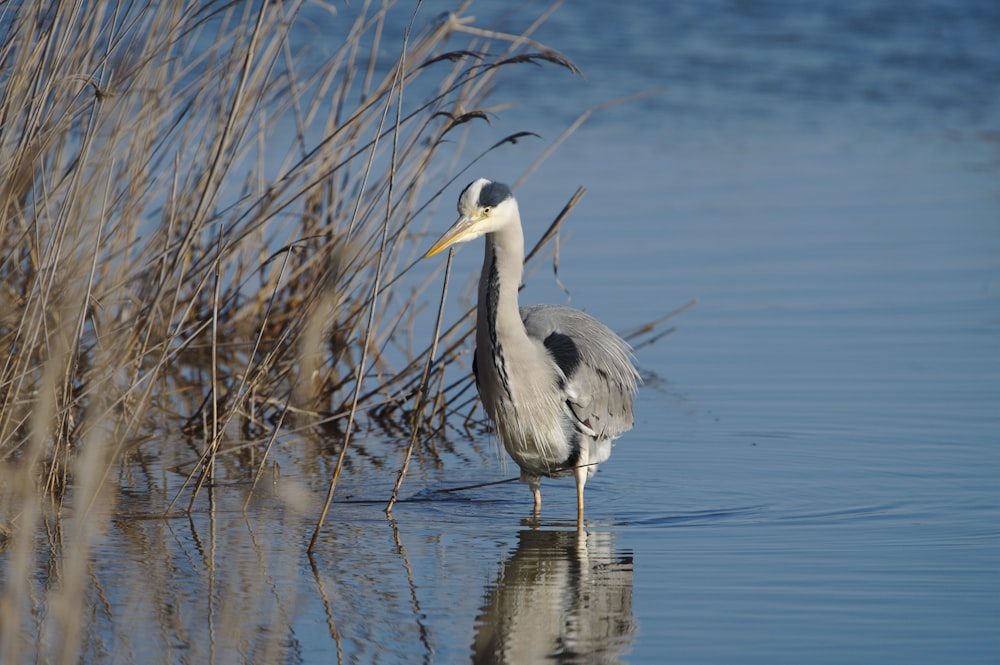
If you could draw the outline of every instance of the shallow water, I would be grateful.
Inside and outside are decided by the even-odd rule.
[[[841,3],[673,3],[663,10],[628,9],[628,3],[574,2],[562,7],[538,38],[572,57],[587,78],[541,72],[523,80],[525,104],[482,134],[486,146],[517,124],[553,140],[578,113],[606,100],[665,84],[666,92],[597,114],[517,192],[531,239],[580,184],[589,190],[565,231],[558,272],[575,305],[622,330],[698,299],[672,322],[676,331],[637,354],[646,381],[636,403],[637,422],[589,484],[586,532],[575,532],[573,482],[543,481],[544,511],[533,519],[528,489],[517,482],[444,493],[440,491],[517,475],[497,454],[490,436],[455,437],[443,466],[417,459],[390,522],[382,511],[394,480],[392,472],[361,465],[343,481],[313,559],[304,554],[328,478],[277,475],[245,516],[241,509],[247,486],[221,486],[190,519],[119,519],[101,539],[92,558],[87,662],[754,662],[996,662],[1000,657],[1000,150],[1000,11],[990,2],[899,3],[885,0],[849,10]],[[513,181],[544,147],[527,142],[483,160],[481,174]],[[529,276],[524,301],[567,301],[548,268]],[[165,499],[138,495],[120,501],[122,516],[149,514]],[[455,275],[477,273],[481,248],[472,245],[456,255]],[[478,16],[501,15],[500,3],[479,3]]]

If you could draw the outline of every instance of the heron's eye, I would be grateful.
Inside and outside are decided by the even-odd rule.
[[[487,217],[491,215],[492,211],[492,207],[488,206],[487,206],[482,209],[482,213],[483,217]]]

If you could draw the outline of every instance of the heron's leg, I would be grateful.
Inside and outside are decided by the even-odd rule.
[[[541,504],[540,481],[540,477],[536,477],[529,481],[529,485],[533,495],[534,505],[534,511],[537,512],[540,510]]]
[[[589,474],[589,470],[587,466],[578,466],[575,470],[576,485],[577,493],[577,516],[578,528],[582,528],[584,513],[584,487]]]

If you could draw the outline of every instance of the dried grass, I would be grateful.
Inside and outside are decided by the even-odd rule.
[[[389,5],[362,5],[336,54],[310,70],[289,37],[303,4],[199,2],[135,4],[111,1],[52,3],[30,0],[0,5],[0,268],[0,541],[7,563],[0,600],[0,661],[76,661],[86,639],[83,606],[90,546],[108,527],[124,489],[162,495],[164,504],[192,507],[202,488],[226,479],[257,483],[282,435],[315,436],[316,474],[327,477],[355,427],[377,428],[399,440],[435,456],[434,441],[456,409],[471,410],[468,380],[445,384],[444,370],[460,351],[471,327],[469,316],[453,322],[423,348],[398,348],[398,333],[410,328],[433,293],[411,276],[422,229],[447,184],[478,157],[465,155],[469,129],[500,108],[489,98],[497,77],[507,70],[540,63],[575,70],[570,62],[524,35],[507,35],[477,28],[464,15],[465,5],[413,32],[395,64],[382,61],[399,46],[383,41]],[[59,582],[41,599],[29,580],[41,548],[59,559]],[[33,645],[22,634],[28,616],[38,616]],[[351,450],[357,457],[385,456],[360,444]]]

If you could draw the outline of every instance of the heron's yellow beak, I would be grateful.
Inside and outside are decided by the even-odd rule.
[[[480,234],[478,227],[478,223],[483,220],[473,217],[463,215],[439,238],[425,254],[423,258],[428,258],[435,255],[454,244],[468,241],[477,238]]]

